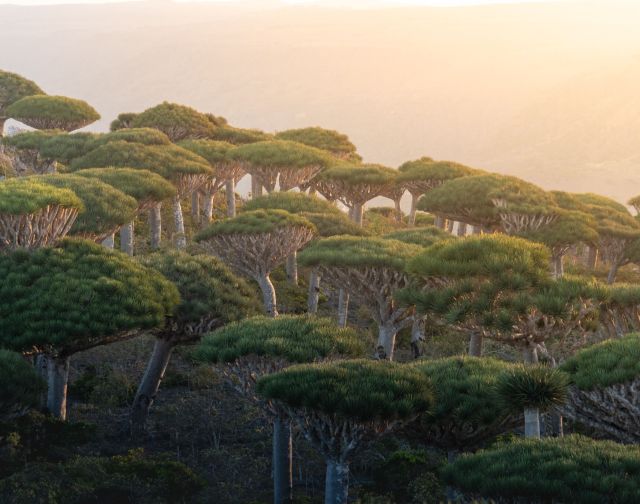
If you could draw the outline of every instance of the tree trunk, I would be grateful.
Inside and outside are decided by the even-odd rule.
[[[434,224],[437,228],[444,230],[446,225],[446,219],[440,215],[435,215]]]
[[[539,410],[535,408],[524,409],[525,429],[525,438],[540,438],[540,419]]]
[[[225,188],[227,208],[227,217],[235,217],[236,215],[235,187],[235,183],[234,179],[228,179],[225,184]]]
[[[344,290],[345,289],[340,289],[339,293],[338,308],[338,323],[339,327],[346,327],[347,323],[348,316],[349,298],[349,293]]]
[[[111,234],[111,235],[105,238],[101,243],[104,247],[110,249],[114,249],[115,243],[115,238],[114,234]]]
[[[446,228],[448,232],[452,234],[454,229],[455,221],[450,219],[446,221],[448,222],[447,223]]]
[[[381,324],[379,327],[376,351],[378,358],[392,361],[394,356],[395,338],[396,340],[397,329],[392,325]]]
[[[194,222],[199,223],[200,219],[200,194],[198,191],[194,191],[191,196],[191,214]]]
[[[276,294],[275,289],[272,283],[268,274],[258,278],[257,280],[262,292],[265,311],[268,316],[273,317],[277,317],[278,315],[276,300]]]
[[[403,213],[400,205],[402,200],[398,199],[394,200],[395,210],[395,218],[396,222],[401,223],[403,218]]]
[[[466,236],[467,230],[467,224],[462,222],[458,222],[457,236],[461,237]]]
[[[607,282],[608,284],[612,284],[615,282],[619,266],[618,262],[613,262],[611,265],[607,278]]]
[[[186,239],[184,221],[180,198],[177,194],[173,200],[173,209],[175,228],[175,244],[177,249],[182,250],[186,248]]]
[[[320,292],[320,284],[321,278],[316,270],[312,270],[310,275],[308,297],[308,313],[312,314],[316,314],[318,309],[319,298]]]
[[[133,221],[121,227],[120,234],[120,245],[121,251],[131,256],[135,255],[134,254],[134,232],[135,230]]]
[[[3,136],[4,129],[4,125],[7,119],[3,117],[0,117],[0,138],[4,137]]]
[[[290,421],[279,416],[276,416],[273,423],[273,458],[272,462],[273,466],[274,504],[288,504],[292,502],[292,490],[293,486],[292,469],[292,449],[291,426]]]
[[[156,250],[160,248],[161,241],[162,227],[162,221],[161,210],[163,204],[159,203],[150,210],[149,215],[150,237],[150,243],[151,249]]]
[[[538,356],[537,349],[535,345],[527,345],[523,350],[523,359],[526,364],[538,364],[539,360],[538,361]]]
[[[212,194],[205,195],[204,212],[205,222],[211,223],[213,219],[214,194]]]
[[[251,175],[251,189],[252,199],[262,196],[262,185],[254,175]]]
[[[425,326],[425,320],[420,318],[416,317],[413,322],[411,329],[411,344],[412,352],[414,359],[419,358],[423,353],[420,343],[425,341],[425,336],[424,332]]]
[[[468,355],[476,357],[481,357],[482,355],[483,339],[483,335],[479,332],[472,332],[470,336],[469,348]]]
[[[143,433],[148,416],[149,410],[155,399],[175,345],[169,340],[157,338],[154,345],[153,352],[150,358],[134,399],[130,414],[131,433],[137,435]]]
[[[355,205],[353,208],[353,219],[356,224],[361,227],[363,226],[363,217],[364,209],[363,205]]]
[[[348,499],[349,481],[349,464],[344,462],[338,462],[327,458],[326,463],[325,496],[324,504],[347,504]]]
[[[553,262],[553,275],[554,279],[561,279],[564,275],[564,255],[558,254],[553,256],[552,260]]]
[[[34,366],[36,373],[44,382],[48,382],[48,376],[47,363],[48,359],[45,354],[40,353],[35,357]],[[45,410],[47,407],[47,391],[46,389],[41,392],[38,405],[40,410]]]
[[[587,262],[586,264],[587,268],[592,271],[596,269],[597,266],[599,253],[597,248],[589,245],[588,250]]]
[[[473,235],[477,235],[482,234],[482,227],[480,226],[472,226],[472,233]]]
[[[70,357],[58,358],[47,356],[48,385],[47,394],[47,409],[51,415],[61,420],[66,420],[67,408],[67,391]]]
[[[298,272],[297,255],[295,251],[287,257],[286,266],[286,271],[288,282],[292,285],[298,286]]]
[[[417,196],[413,194],[411,194],[411,204],[410,211],[408,219],[408,224],[410,227],[414,227],[415,225],[417,210],[417,204],[419,196]]]

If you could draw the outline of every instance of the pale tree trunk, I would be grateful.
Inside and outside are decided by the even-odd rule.
[[[115,242],[115,238],[114,234],[111,234],[111,235],[105,238],[101,243],[104,247],[110,249],[114,249]]]
[[[353,209],[353,219],[356,224],[361,227],[363,226],[363,217],[364,209],[363,205],[355,205]]]
[[[597,248],[592,246],[588,246],[588,252],[587,261],[586,265],[589,270],[595,270],[597,266],[599,253]]]
[[[184,221],[180,198],[176,195],[173,200],[173,210],[176,236],[175,240],[175,244],[177,249],[182,250],[186,248],[186,239]]]
[[[135,255],[134,254],[134,223],[133,221],[121,227],[120,234],[120,245],[121,251],[131,256]]]
[[[396,222],[400,223],[402,222],[403,214],[401,207],[401,199],[396,199],[398,200],[394,200],[395,210],[395,218]]]
[[[556,255],[552,258],[553,264],[553,275],[554,279],[561,279],[564,275],[564,255]]]
[[[204,212],[205,222],[212,222],[213,218],[214,195],[212,194],[205,195]]]
[[[395,346],[395,342],[397,331],[396,327],[390,324],[383,324],[379,326],[376,354],[378,358],[393,361]]]
[[[48,382],[47,357],[45,354],[40,353],[35,357],[34,367],[37,374],[44,382]],[[42,410],[47,407],[47,391],[45,388],[40,395],[39,400],[39,408]]]
[[[150,243],[151,249],[156,250],[160,248],[161,241],[162,227],[162,219],[161,212],[162,204],[158,203],[150,210],[149,215],[150,237]]]
[[[3,117],[0,117],[0,138],[4,137],[3,136],[4,130],[4,126],[7,119]]]
[[[144,431],[150,408],[154,401],[165,373],[168,364],[175,344],[171,340],[157,338],[154,345],[153,352],[150,358],[134,399],[130,414],[131,434],[140,434]]]
[[[539,361],[538,356],[536,345],[532,344],[528,344],[523,350],[523,359],[526,364],[538,364]]]
[[[58,358],[47,356],[48,385],[47,392],[47,409],[51,415],[61,420],[66,420],[67,410],[67,391],[70,357]]]
[[[530,438],[540,438],[540,416],[538,408],[529,408],[524,410],[525,428],[525,437]]]
[[[227,217],[235,217],[236,215],[235,187],[235,181],[232,179],[228,179],[225,184],[225,188],[227,208]]]
[[[263,189],[261,184],[258,180],[254,175],[251,175],[251,189],[252,199],[262,196]]]
[[[263,301],[266,314],[271,317],[277,317],[278,315],[276,300],[276,294],[275,289],[272,283],[268,274],[266,274],[258,278],[257,280],[262,292],[263,296]]]
[[[612,262],[607,278],[607,282],[608,284],[612,284],[615,282],[617,274],[619,267],[619,263],[615,262]]]
[[[349,293],[344,290],[345,289],[340,289],[339,293],[338,308],[338,323],[339,327],[346,327],[347,323],[349,302]]]
[[[482,234],[482,226],[472,226],[472,233],[473,235],[477,235]]]
[[[191,196],[191,214],[193,219],[197,224],[200,220],[200,194],[198,191],[194,191]]]
[[[482,357],[483,337],[482,333],[473,331],[470,336],[469,348],[468,355],[476,357]]]
[[[413,356],[416,359],[420,357],[423,353],[419,343],[424,342],[425,338],[424,329],[425,331],[425,320],[420,318],[416,317],[412,323],[411,332],[411,345]]]
[[[464,237],[462,236],[466,236],[467,230],[467,224],[466,224],[462,222],[458,222],[457,236]]]
[[[272,458],[273,470],[274,498],[274,504],[288,504],[292,502],[292,490],[293,486],[292,469],[292,448],[291,425],[290,421],[280,416],[275,416],[273,423],[273,454]]]
[[[310,275],[308,297],[308,313],[312,314],[316,314],[318,309],[319,298],[320,292],[320,284],[321,278],[316,270],[312,270]]]
[[[415,226],[416,217],[417,211],[417,204],[419,196],[417,196],[413,194],[411,194],[411,203],[410,212],[408,218],[408,225],[411,227]]]
[[[295,251],[287,257],[286,264],[286,271],[288,282],[292,285],[298,286],[298,272],[297,255]]]
[[[448,232],[452,234],[454,229],[455,221],[453,220],[448,220],[447,223],[446,228]]]
[[[435,215],[434,224],[437,228],[444,230],[446,226],[446,220],[443,216],[439,215]]]
[[[324,504],[347,504],[348,500],[349,482],[349,464],[345,462],[338,462],[327,458],[326,463],[325,494]]]

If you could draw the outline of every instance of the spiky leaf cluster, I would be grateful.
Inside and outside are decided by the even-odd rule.
[[[422,247],[428,247],[440,241],[445,240],[453,239],[452,235],[434,226],[424,226],[426,227],[421,227],[397,230],[383,235],[383,238],[400,241],[406,243],[418,245]]]
[[[63,354],[67,354],[103,343],[128,331],[158,327],[164,324],[165,317],[171,314],[180,297],[176,288],[160,274],[138,264],[126,255],[86,241],[65,239],[58,246],[29,252],[17,251],[0,257],[0,277],[4,279],[0,286],[0,345],[20,351],[42,350]]]
[[[496,389],[504,408],[514,411],[520,411],[524,409],[538,409],[542,411],[546,411],[554,407],[561,406],[566,400],[569,381],[568,375],[561,371],[541,365],[531,366],[518,365],[511,369],[503,372],[498,378]]]
[[[208,163],[215,167],[215,165],[229,161],[228,155],[229,151],[233,149],[234,145],[227,142],[202,139],[197,140],[186,140],[179,143],[179,146],[194,153],[208,161]]]
[[[213,140],[231,143],[234,145],[240,145],[254,143],[268,140],[272,137],[268,134],[256,129],[246,129],[234,127],[227,125],[216,128],[209,137]]]
[[[318,166],[323,167],[328,165],[331,161],[329,156],[324,151],[295,142],[279,140],[271,140],[242,145],[237,147],[229,152],[229,157],[233,160],[240,162],[246,163],[250,166],[271,168],[275,169],[282,168],[292,169],[299,168],[305,168],[311,166]]]
[[[138,114],[136,113],[120,113],[115,120],[111,122],[110,127],[110,131],[114,132],[123,129],[132,128],[132,122]]]
[[[313,224],[303,217],[281,210],[273,210],[258,210],[242,213],[235,217],[213,223],[195,235],[194,239],[197,241],[205,241],[212,237],[220,235],[247,234],[254,234],[267,233],[279,229],[291,227],[302,227],[315,231]]]
[[[7,107],[23,98],[34,95],[42,95],[44,93],[36,83],[17,74],[0,70],[0,118],[8,117],[6,111]]]
[[[101,118],[98,112],[85,101],[61,96],[33,95],[21,99],[11,104],[6,110],[6,114],[10,117],[37,129],[61,129],[65,131],[72,131],[84,127]]]
[[[337,131],[316,127],[307,127],[309,128],[292,129],[279,132],[275,135],[277,139],[292,141],[320,149],[329,152],[335,156],[343,159],[360,160],[356,152],[356,146],[350,141],[348,136]]]
[[[20,215],[33,213],[50,206],[56,205],[67,208],[76,208],[80,210],[84,209],[83,203],[72,189],[53,187],[38,179],[29,177],[30,178],[14,178],[0,181],[0,214]]]
[[[219,363],[232,362],[240,358],[254,355],[282,359],[292,363],[306,363],[339,356],[348,357],[358,357],[364,354],[364,345],[354,330],[349,328],[339,328],[332,320],[314,317],[282,315],[277,318],[255,317],[229,324],[206,336],[197,348],[196,358],[205,362]]]
[[[190,107],[168,102],[164,102],[140,113],[131,119],[131,126],[135,128],[154,128],[159,130],[166,134],[174,143],[185,139],[208,138],[212,135],[216,127],[205,115]]]
[[[342,214],[338,208],[326,201],[314,196],[309,196],[303,193],[293,192],[276,192],[271,194],[253,199],[247,202],[243,207],[243,211],[251,211],[261,209],[277,209],[284,210],[290,213],[298,214],[304,212],[318,214],[329,214],[333,215]]]
[[[32,365],[26,361],[22,355],[0,348],[0,421],[6,421],[22,414],[29,408],[37,405],[41,394],[45,387],[43,381],[36,373]]]
[[[302,212],[298,214],[305,218],[313,224],[317,231],[317,236],[324,238],[327,237],[342,235],[363,236],[369,236],[368,231],[357,225],[342,212],[334,213],[318,213]],[[283,193],[274,193],[278,195]]]
[[[398,183],[407,185],[412,192],[416,193],[420,191],[425,193],[427,189],[433,189],[448,180],[466,176],[479,174],[480,170],[474,169],[455,162],[447,161],[436,161],[428,157],[423,157],[419,159],[403,163],[398,169]]]
[[[172,142],[167,135],[157,129],[144,127],[142,128],[131,128],[123,129],[104,134],[97,137],[93,145],[94,148],[113,141],[122,141],[147,145],[168,145]]]

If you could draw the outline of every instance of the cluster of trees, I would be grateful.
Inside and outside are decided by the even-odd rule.
[[[67,415],[66,394],[71,356],[81,351],[150,333],[156,341],[130,411],[131,434],[141,436],[175,346],[196,343],[195,359],[216,366],[240,394],[257,404],[273,424],[274,503],[291,502],[293,485],[292,430],[297,428],[326,461],[325,503],[347,503],[350,465],[355,452],[385,433],[404,430],[430,446],[450,453],[443,480],[474,498],[594,500],[607,495],[599,479],[617,482],[620,502],[634,502],[640,477],[640,455],[617,444],[580,437],[541,440],[541,417],[551,415],[556,436],[562,436],[562,416],[620,443],[638,443],[640,337],[621,335],[640,329],[640,287],[614,283],[620,267],[640,260],[640,224],[623,205],[598,195],[549,192],[525,181],[426,157],[393,168],[364,163],[346,135],[317,127],[270,133],[233,127],[223,118],[166,102],[141,112],[120,114],[107,133],[70,133],[100,118],[85,101],[46,95],[37,85],[17,75],[0,71],[0,126],[9,117],[36,129],[2,139],[4,178],[0,182],[0,419],[10,421],[39,406],[63,421]],[[427,327],[446,327],[468,335],[468,356],[422,359]],[[292,287],[300,284],[299,267],[309,274],[307,314],[282,314],[271,273],[282,266]],[[365,204],[380,195],[393,201],[394,230],[380,234],[366,226]],[[592,270],[600,257],[608,266],[607,285],[591,277],[564,275],[564,257],[582,257]],[[580,351],[563,362],[547,345],[591,336],[616,338]],[[521,352],[522,364],[481,356],[487,340]],[[356,316],[349,303],[357,305],[377,327],[373,346],[349,321]],[[174,220],[173,247],[162,246],[162,206],[170,201]],[[151,253],[140,253],[133,228],[148,213]],[[460,456],[513,429],[522,429],[526,438]],[[608,463],[588,462],[589,484],[581,485],[570,465],[595,455]],[[250,202],[235,195],[235,184],[246,174],[253,180]],[[398,359],[398,334],[410,333],[411,355]],[[405,216],[399,203],[405,192],[411,196],[411,211]],[[182,205],[190,201],[193,227],[186,225]],[[537,467],[536,480],[521,477],[526,467]],[[122,252],[114,251],[117,232]],[[222,210],[215,207],[224,191]],[[321,306],[323,292],[331,303]]]

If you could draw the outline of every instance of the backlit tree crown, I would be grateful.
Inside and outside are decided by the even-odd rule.
[[[279,132],[275,135],[277,139],[293,141],[326,151],[339,158],[347,160],[358,161],[361,159],[356,152],[356,146],[350,141],[348,136],[337,131],[316,127],[307,127],[309,128],[292,129]]]
[[[61,96],[35,95],[23,98],[7,107],[6,114],[10,117],[37,129],[60,129],[66,131],[72,131],[88,125],[101,118],[98,112],[85,101]]]
[[[6,111],[7,107],[23,98],[34,95],[42,95],[44,93],[36,83],[17,74],[0,70],[0,119],[8,117]]]
[[[137,128],[145,127],[158,129],[167,135],[174,143],[189,138],[193,139],[198,138],[209,138],[215,130],[216,126],[205,115],[190,107],[168,102],[163,102],[136,115],[131,119],[130,123],[132,127]]]

